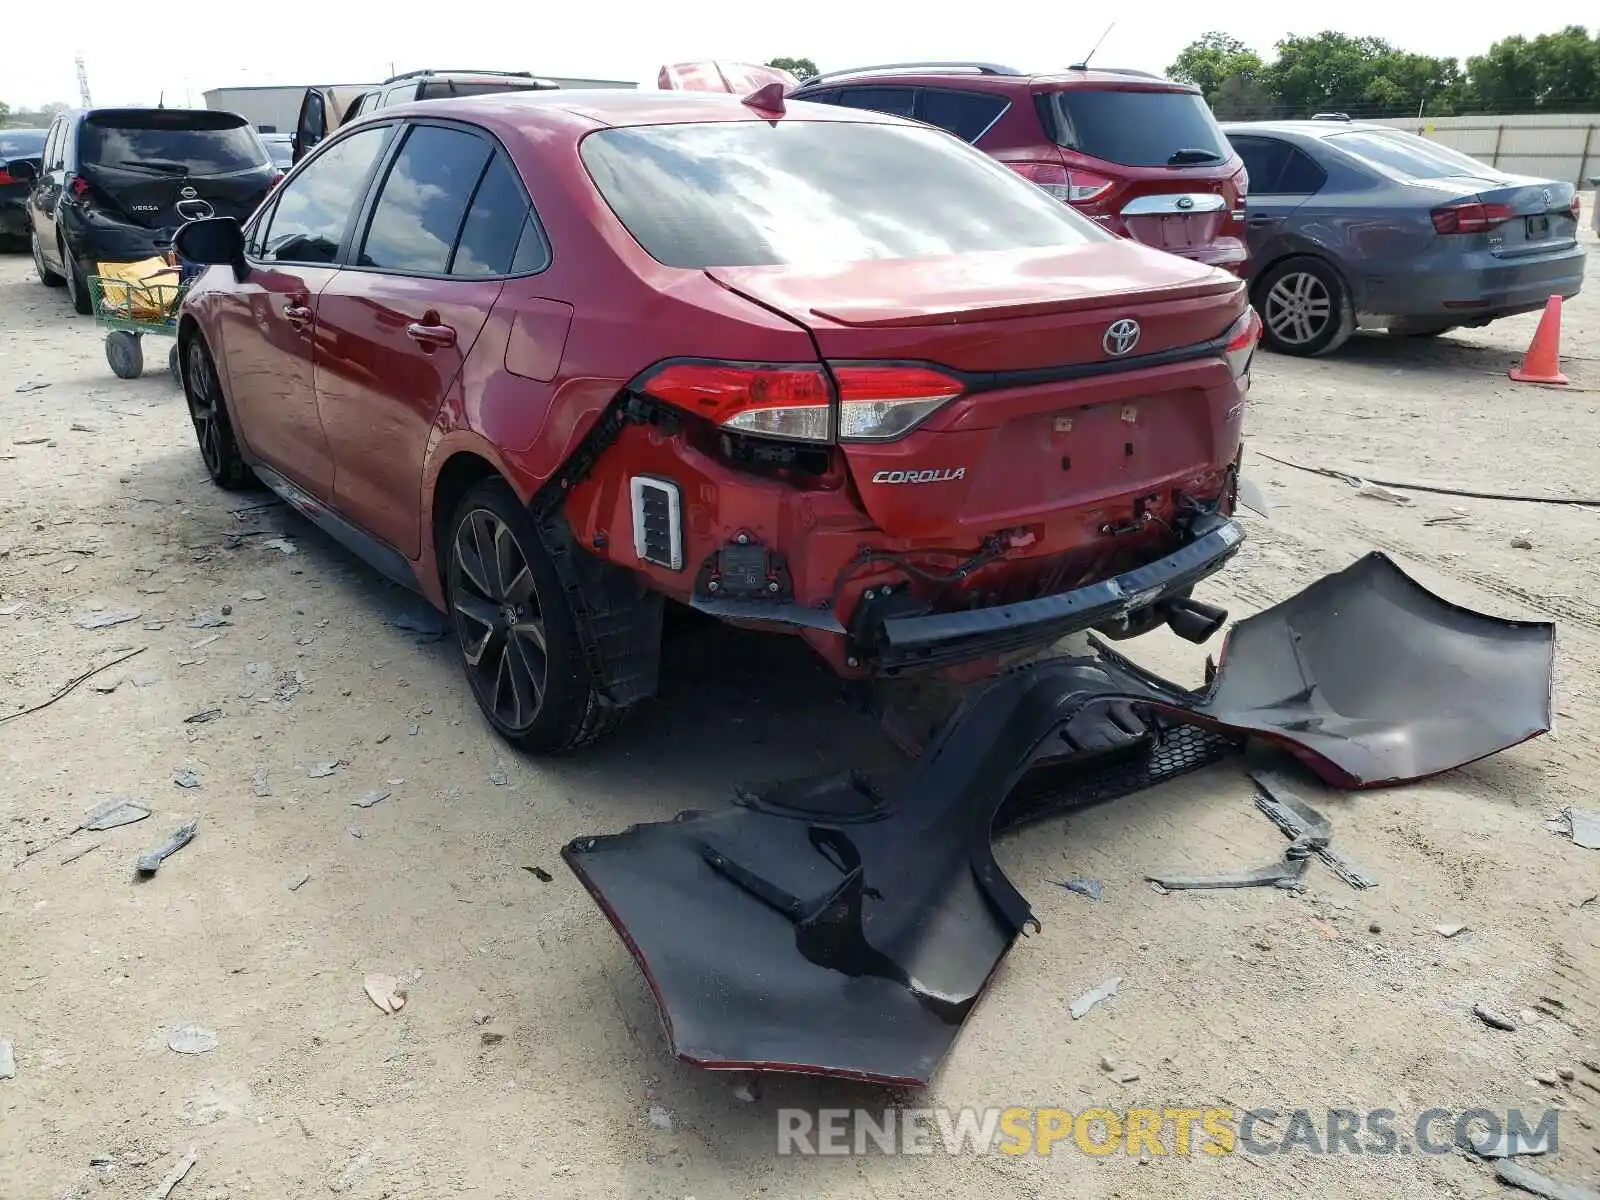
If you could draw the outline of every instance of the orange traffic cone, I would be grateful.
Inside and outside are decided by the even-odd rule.
[[[1551,295],[1546,304],[1544,312],[1521,366],[1512,368],[1508,375],[1513,381],[1542,384],[1566,385],[1569,381],[1559,368],[1559,352],[1562,300],[1559,295]]]

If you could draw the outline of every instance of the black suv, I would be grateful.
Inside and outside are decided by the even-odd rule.
[[[24,166],[22,178],[30,183],[26,230],[41,283],[55,288],[65,284],[76,311],[87,315],[92,309],[87,280],[101,262],[136,262],[168,251],[174,231],[188,220],[212,216],[249,217],[281,177],[259,137],[243,116],[209,109],[83,109],[58,116],[50,127],[38,172]]]

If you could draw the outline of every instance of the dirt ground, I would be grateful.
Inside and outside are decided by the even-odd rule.
[[[111,376],[96,328],[36,282],[26,257],[4,256],[0,274],[0,720],[128,648],[142,651],[39,712],[0,725],[0,1032],[15,1047],[16,1077],[0,1081],[0,1198],[146,1197],[191,1148],[198,1162],[171,1194],[178,1200],[259,1197],[951,1197],[1084,1200],[1133,1195],[1480,1197],[1500,1190],[1487,1166],[1466,1154],[1090,1157],[1065,1145],[1043,1155],[777,1158],[777,1108],[875,1107],[897,1099],[880,1090],[772,1076],[748,1093],[671,1058],[641,972],[557,855],[566,840],[729,800],[733,783],[850,764],[891,771],[899,760],[797,647],[718,633],[675,650],[668,693],[623,734],[570,761],[539,763],[510,754],[479,719],[447,643],[406,629],[417,606],[267,496],[228,497],[208,484],[160,343],[139,381]],[[1395,1109],[1400,1129],[1425,1108],[1564,1109],[1557,1153],[1523,1163],[1576,1184],[1600,1177],[1600,856],[1545,828],[1566,805],[1600,809],[1600,510],[1427,496],[1399,507],[1251,453],[1246,464],[1275,507],[1208,598],[1242,616],[1379,547],[1449,598],[1492,612],[1558,622],[1557,732],[1426,785],[1352,795],[1315,792],[1345,850],[1381,882],[1359,893],[1313,864],[1304,895],[1264,890],[1157,895],[1144,872],[1260,865],[1283,850],[1234,763],[1005,839],[998,854],[1044,923],[1012,952],[921,1105]],[[1259,359],[1246,435],[1252,451],[1384,479],[1570,495],[1600,493],[1600,249],[1589,232],[1591,288],[1565,311],[1568,391],[1513,385],[1504,375],[1533,334],[1533,316],[1418,343],[1365,335],[1330,360]],[[156,811],[140,825],[63,837],[106,795],[137,796]],[[1155,634],[1134,647],[1148,665],[1196,681],[1205,652]],[[148,882],[133,881],[133,860],[191,817],[199,834]],[[373,971],[402,979],[409,1003],[386,1016],[362,992]],[[216,1032],[209,1054],[169,1050],[169,1031],[191,1021]],[[1121,994],[1074,1022],[1069,1000],[1114,974]],[[1099,904],[1045,882],[1070,875],[1104,882]],[[1515,1032],[1491,1030],[1471,1012],[1481,1002],[1514,1017]],[[91,630],[122,609],[138,618]]]

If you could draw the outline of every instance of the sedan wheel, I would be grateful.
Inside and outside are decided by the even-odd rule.
[[[1263,325],[1263,341],[1275,352],[1298,356],[1312,356],[1326,353],[1342,345],[1354,333],[1355,319],[1350,296],[1338,272],[1322,260],[1309,257],[1297,257],[1280,262],[1265,272],[1253,290]]]
[[[545,624],[527,554],[506,522],[489,509],[475,508],[459,522],[453,540],[451,602],[465,664],[476,695],[486,711],[512,736],[526,732],[538,718],[547,690],[549,658]]]
[[[1291,345],[1300,346],[1309,344],[1322,334],[1333,317],[1332,300],[1325,285],[1312,273],[1301,271],[1281,276],[1267,293],[1264,320],[1267,326],[1279,340]]]

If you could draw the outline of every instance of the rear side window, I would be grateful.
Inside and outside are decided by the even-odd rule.
[[[1250,195],[1255,196],[1284,195],[1307,195],[1316,193],[1326,180],[1326,172],[1306,153],[1286,142],[1275,138],[1239,137],[1229,140],[1243,161],[1248,172]]]
[[[982,93],[929,89],[923,89],[921,120],[945,129],[968,142],[975,142],[994,122],[1007,107],[1007,100],[1003,97]]]
[[[1329,136],[1330,143],[1368,164],[1402,179],[1426,179],[1468,176],[1482,177],[1487,172],[1498,174],[1488,165],[1429,140],[1402,132],[1382,133],[1371,131],[1354,131]]]
[[[915,91],[911,88],[885,87],[841,88],[832,102],[839,106],[877,111],[909,118],[914,115],[915,101]]]
[[[1190,92],[1093,89],[1075,89],[1049,94],[1050,105],[1056,122],[1055,138],[1061,146],[1109,163],[1131,167],[1196,166],[1223,162],[1230,156],[1227,141],[1202,97]]]
[[[222,175],[268,166],[265,150],[247,123],[232,114],[178,109],[148,111],[114,111],[91,114],[83,123],[79,136],[78,162],[85,164],[155,174]]]
[[[597,187],[626,228],[651,256],[668,266],[698,269],[712,266],[804,264],[909,258],[1075,245],[1114,238],[1043,191],[982,154],[932,129],[885,124],[791,120],[775,123],[748,121],[604,129],[585,136],[579,151]]]
[[[369,176],[392,130],[385,125],[358,131],[331,146],[280,189],[271,221],[261,245],[261,257],[268,262],[321,265],[335,262],[354,209],[362,202]]]
[[[450,258],[468,208],[492,151],[484,140],[464,131],[424,125],[413,128],[383,183],[356,265],[383,269],[441,275],[448,274]]]
[[[541,233],[522,188],[505,156],[497,153],[478,187],[465,221],[450,269],[452,276],[480,277],[533,272],[547,265],[549,257]]]
[[[421,90],[420,99],[439,99],[460,96],[471,96],[535,90],[547,90],[528,83],[494,82],[462,82],[446,80],[427,82]]]

